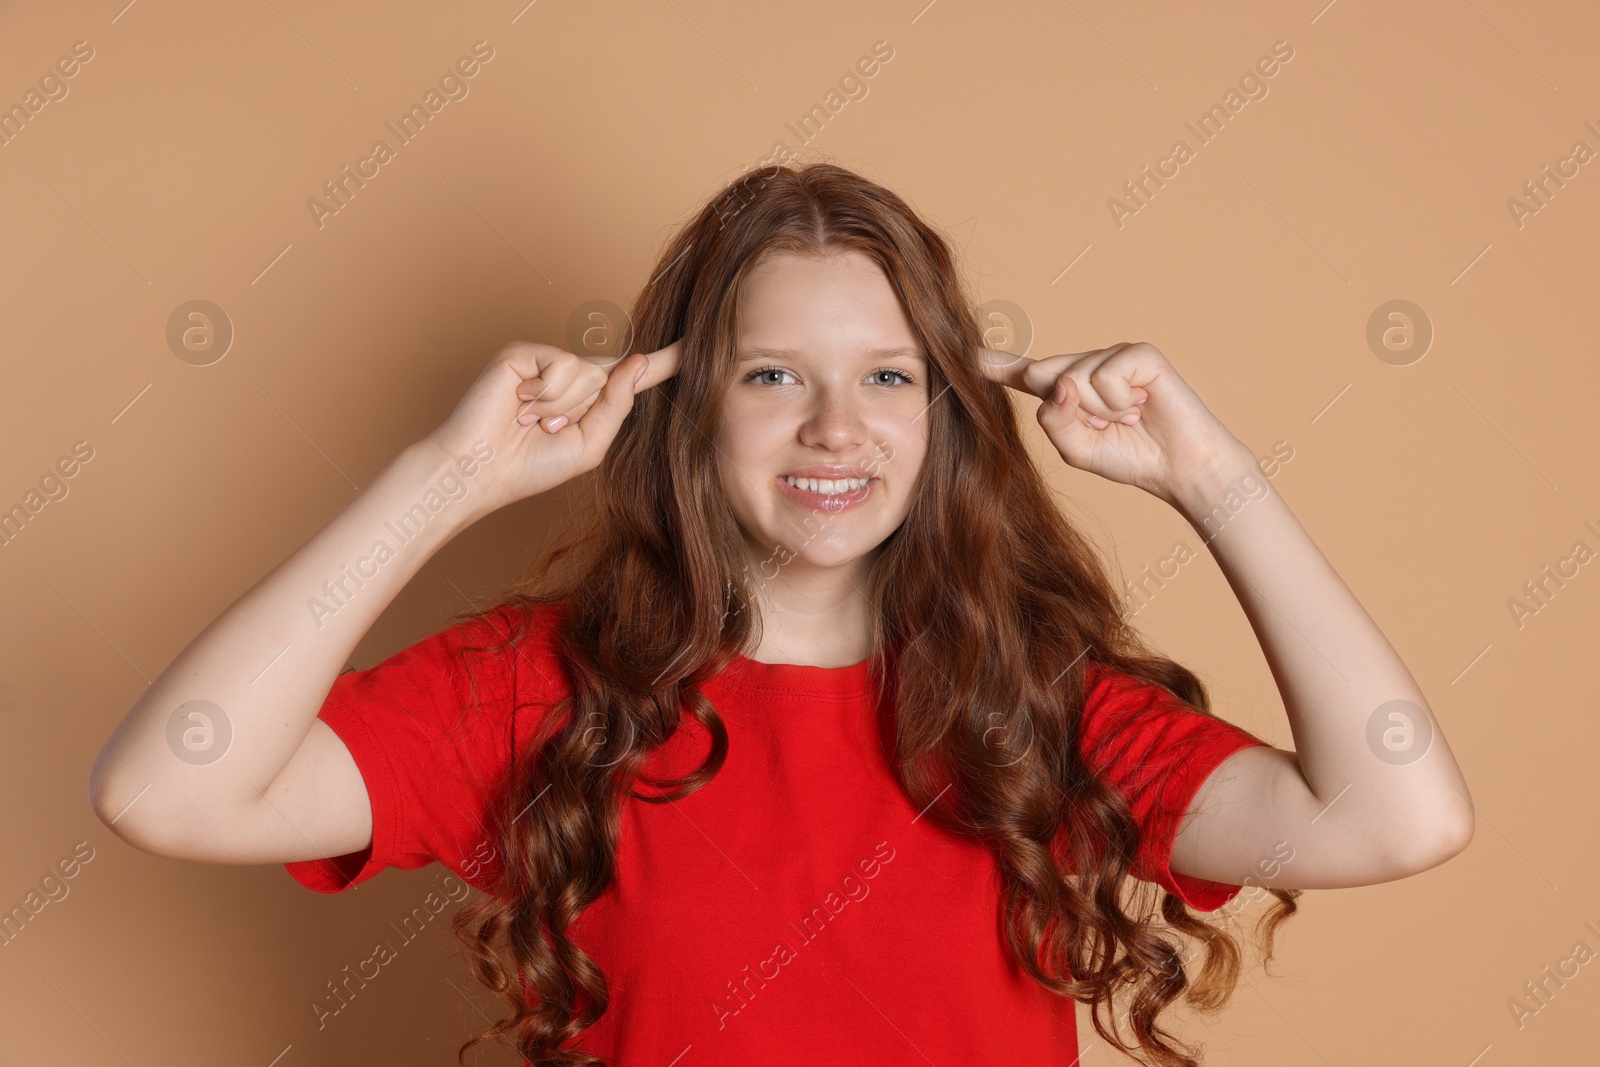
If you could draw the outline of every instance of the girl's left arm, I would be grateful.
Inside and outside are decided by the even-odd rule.
[[[1251,451],[1223,427],[1153,345],[1124,343],[1097,351],[1032,360],[984,350],[987,376],[1044,398],[1038,420],[1069,464],[1149,491],[1175,507],[1206,542],[1237,597],[1261,645],[1287,711],[1295,750],[1253,745],[1226,759],[1199,790],[1178,830],[1169,867],[1177,873],[1223,882],[1312,889],[1366,885],[1401,878],[1440,864],[1466,848],[1474,831],[1474,812],[1465,781],[1424,695],[1398,654],[1261,471]]]
[[[1210,476],[1174,491],[1174,505],[1209,546],[1255,632],[1284,701],[1294,742],[1294,752],[1261,745],[1237,753],[1222,763],[1197,793],[1173,846],[1171,868],[1181,873],[1236,884],[1251,876],[1259,884],[1301,888],[1327,888],[1371,884],[1408,876],[1443,862],[1463,850],[1472,838],[1474,815],[1465,781],[1423,693],[1401,658],[1261,471],[1250,451],[1241,445],[1229,461],[1218,462]],[[1280,867],[1272,862],[1277,844],[1286,841],[1293,859]],[[1241,494],[1241,481],[1261,496]]]

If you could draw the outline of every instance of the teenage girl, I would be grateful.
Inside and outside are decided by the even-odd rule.
[[[534,1065],[1019,1065],[1076,1063],[1075,1000],[1091,1005],[1096,1032],[1161,1067],[1201,1062],[1157,1018],[1176,997],[1218,1008],[1237,982],[1240,953],[1217,913],[1245,887],[1274,898],[1265,944],[1303,889],[1367,885],[1413,875],[1458,854],[1472,838],[1473,809],[1458,767],[1409,670],[1236,439],[1155,346],[1140,342],[1035,360],[986,349],[949,244],[894,193],[836,165],[753,171],[718,195],[673,239],[632,308],[638,351],[618,361],[520,341],[501,348],[446,422],[402,452],[348,508],[214,620],[154,682],[103,747],[90,783],[96,812],[125,841],[160,856],[219,863],[282,863],[306,887],[336,893],[389,868],[439,863],[481,891],[454,919],[477,977],[504,999],[505,1017],[462,1047],[498,1036]],[[1037,424],[1067,465],[1145,490],[1177,509],[1206,541],[1253,627],[1279,687],[1295,745],[1282,750],[1212,715],[1197,676],[1144,644],[1091,545],[1060,512],[1007,390],[1038,397]],[[564,535],[513,593],[367,670],[339,673],[368,628],[434,551],[485,514],[597,470]]]

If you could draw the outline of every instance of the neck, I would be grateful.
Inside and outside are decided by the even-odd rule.
[[[762,570],[752,563],[751,575],[762,623],[761,641],[750,658],[760,662],[807,664],[826,667],[849,666],[871,655],[872,637],[871,608],[865,594],[872,559],[865,557],[835,567],[818,567],[793,558],[774,575],[771,562]]]

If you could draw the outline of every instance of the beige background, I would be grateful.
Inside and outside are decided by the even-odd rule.
[[[800,154],[842,162],[897,190],[954,236],[985,299],[1012,300],[1032,321],[1035,356],[1142,338],[1157,343],[1233,432],[1264,456],[1280,440],[1295,451],[1273,482],[1407,660],[1446,730],[1480,808],[1475,843],[1453,862],[1397,884],[1307,894],[1282,943],[1282,978],[1251,970],[1225,1014],[1185,1031],[1209,1042],[1209,1064],[1571,1064],[1594,1061],[1600,964],[1590,964],[1519,1030],[1506,1002],[1600,926],[1592,669],[1600,579],[1592,562],[1519,629],[1506,603],[1581,540],[1600,551],[1600,491],[1592,426],[1599,164],[1590,163],[1519,229],[1506,201],[1600,126],[1593,6],[1507,2],[1166,5],[935,2],[758,6],[729,1],[323,6],[295,0],[218,7],[111,2],[0,9],[0,104],[18,103],[78,40],[95,55],[0,153],[0,505],[10,508],[80,439],[95,455],[0,555],[0,908],[18,903],[78,840],[95,856],[0,956],[0,1061],[22,1064],[444,1064],[481,1017],[443,929],[414,943],[320,1033],[307,1002],[426,894],[440,868],[390,873],[341,898],[310,894],[276,867],[215,867],[156,859],[125,846],[96,821],[85,798],[88,767],[113,725],[177,652],[240,593],[339,512],[393,455],[442,419],[493,350],[512,337],[563,343],[570,312],[588,299],[631,300],[669,227],[759,159],[881,39],[895,54]],[[1251,632],[1212,559],[1202,552],[1138,616],[1163,650],[1200,671],[1224,716],[1289,748],[1288,722]],[[560,492],[504,510],[457,539],[418,576],[357,651],[367,667],[511,578],[560,512]],[[1195,534],[1154,498],[1083,475],[1042,451],[1068,503],[1132,577]],[[1267,88],[1120,229],[1106,202],[1177,139],[1280,39],[1295,50]],[[306,205],[480,39],[495,58],[320,230]],[[167,317],[192,298],[220,304],[237,333],[225,359],[201,368],[178,360],[165,342]],[[1364,339],[1370,314],[1397,297],[1421,305],[1437,333],[1425,358],[1404,367],[1380,361]],[[1085,1064],[1117,1058],[1087,1033]]]

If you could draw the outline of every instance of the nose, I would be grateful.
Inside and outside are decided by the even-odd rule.
[[[850,387],[824,383],[816,392],[811,408],[801,428],[800,439],[802,443],[836,452],[848,452],[863,445],[868,439],[866,424],[859,409],[859,399]]]

